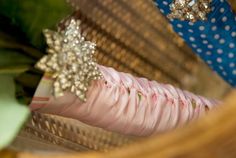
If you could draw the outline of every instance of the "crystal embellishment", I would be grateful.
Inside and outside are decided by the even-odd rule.
[[[64,92],[68,91],[73,93],[78,96],[81,101],[86,101],[86,93],[90,84],[92,80],[96,80],[102,77],[101,73],[98,68],[96,63],[93,58],[95,51],[95,44],[89,41],[87,41],[82,37],[79,25],[81,21],[72,19],[66,28],[62,31],[56,32],[49,30],[44,30],[44,34],[49,48],[47,49],[48,54],[41,58],[39,62],[36,65],[36,67],[52,75],[53,80],[54,78],[53,89],[53,93],[55,97],[63,96]]]
[[[213,0],[172,0],[174,1],[170,4],[170,8],[171,12],[167,17],[170,19],[178,19],[183,21],[185,20],[193,22],[195,22],[198,20],[207,20],[207,14],[211,12],[211,8],[210,5],[212,1]]]

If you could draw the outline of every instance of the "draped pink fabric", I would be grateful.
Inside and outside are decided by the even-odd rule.
[[[109,130],[131,135],[142,136],[146,136],[167,131],[169,130],[185,124],[192,120],[196,119],[205,114],[206,110],[211,109],[218,103],[216,100],[212,100],[199,96],[193,94],[189,92],[181,90],[170,85],[161,84],[154,81],[149,81],[144,78],[136,78],[129,74],[115,71],[114,69],[98,65],[103,75],[103,79],[95,81],[92,83],[87,93],[87,101],[84,103],[79,100],[74,94],[68,92],[62,97],[56,98],[51,95],[52,85],[52,80],[45,77],[42,80],[37,90],[30,107],[33,110],[45,113],[54,114],[76,119],[88,124]]]

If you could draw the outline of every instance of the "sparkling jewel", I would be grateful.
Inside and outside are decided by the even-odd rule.
[[[170,19],[178,19],[184,21],[182,20],[187,20],[192,22],[196,22],[198,20],[206,20],[207,18],[207,14],[211,11],[210,4],[213,1],[211,0],[172,0],[174,1],[170,4],[170,8],[171,12],[167,17]]]
[[[49,47],[47,52],[50,54],[44,56],[36,65],[36,67],[48,73],[52,74],[54,80],[53,89],[53,93],[55,97],[61,96],[67,91],[71,92],[78,96],[82,101],[86,101],[86,93],[90,84],[92,80],[96,80],[101,78],[102,76],[93,58],[95,50],[95,44],[89,41],[85,41],[84,37],[82,37],[79,25],[80,21],[72,19],[68,25],[65,29],[58,32],[47,30],[43,31],[46,38],[46,41]]]

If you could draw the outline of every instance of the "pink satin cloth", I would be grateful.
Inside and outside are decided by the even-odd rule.
[[[92,83],[87,93],[87,101],[84,103],[79,100],[74,94],[68,92],[62,97],[56,98],[51,95],[52,87],[52,79],[44,77],[41,82],[30,106],[32,110],[44,113],[54,114],[79,120],[90,125],[125,134],[140,136],[147,136],[167,131],[185,124],[205,114],[207,110],[211,109],[220,102],[195,95],[189,92],[181,90],[170,85],[161,84],[154,81],[149,81],[144,78],[136,78],[129,74],[115,71],[114,69],[98,65],[99,68],[103,75],[103,79],[95,81]]]

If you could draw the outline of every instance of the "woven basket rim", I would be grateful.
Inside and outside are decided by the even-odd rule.
[[[236,104],[235,100],[236,96],[236,90],[230,96],[225,99],[223,106],[215,111],[209,112],[208,116],[202,118],[194,123],[180,129],[177,129],[161,136],[155,136],[147,139],[140,142],[135,143],[129,146],[126,146],[121,149],[112,151],[107,153],[96,153],[92,152],[84,153],[80,153],[64,155],[62,154],[53,156],[56,158],[73,158],[77,157],[84,158],[98,158],[102,157],[129,158],[136,157],[134,158],[149,157],[160,157],[164,158],[173,157],[205,157],[220,157],[223,155],[227,157],[235,157],[236,153],[236,139],[235,135],[236,125],[236,117],[235,113],[236,109]],[[19,158],[48,158],[52,155],[38,155],[30,153],[18,153],[17,156]]]

